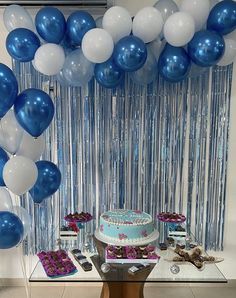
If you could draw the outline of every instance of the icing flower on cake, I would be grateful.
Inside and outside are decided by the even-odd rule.
[[[139,214],[141,214],[143,212],[139,210],[134,210],[134,213]]]
[[[104,231],[104,227],[103,223],[100,227],[100,231],[103,232]]]
[[[146,230],[142,230],[141,233],[141,234],[143,237],[147,237],[148,235],[147,231]]]
[[[119,240],[124,240],[128,238],[127,235],[123,234],[119,234]]]

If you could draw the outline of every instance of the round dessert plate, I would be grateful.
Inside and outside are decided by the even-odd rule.
[[[126,245],[135,246],[141,246],[146,245],[153,242],[157,240],[159,236],[159,232],[156,230],[152,233],[146,238],[141,239],[143,240],[135,241],[136,242],[128,240],[123,241],[116,239],[118,240],[114,240],[107,237],[100,233],[99,229],[96,229],[94,235],[97,239],[104,243],[112,245],[123,246],[128,246]]]
[[[166,215],[164,214],[159,214],[157,215],[157,219],[162,222],[177,224],[178,223],[182,223],[186,221],[186,217],[184,215],[175,213],[166,213]],[[172,216],[174,215],[177,217],[175,218],[171,218],[171,216]]]

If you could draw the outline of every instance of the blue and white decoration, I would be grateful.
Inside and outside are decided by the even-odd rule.
[[[98,23],[88,11],[76,10],[67,19],[60,10],[52,7],[46,7],[39,10],[34,23],[30,15],[24,8],[17,5],[9,5],[4,12],[4,22],[9,34],[6,40],[6,48],[13,60],[13,72],[4,65],[0,63],[0,115],[1,119],[0,146],[13,156],[9,158],[1,150],[0,183],[20,198],[20,204],[30,213],[34,226],[34,233],[29,234],[30,226],[29,219],[23,220],[12,205],[8,190],[4,188],[0,204],[0,248],[10,248],[20,243],[29,233],[27,253],[53,248],[58,235],[58,227],[62,224],[65,214],[79,210],[89,212],[95,217],[93,229],[98,222],[100,213],[113,208],[125,208],[142,210],[155,216],[162,211],[186,212],[188,232],[193,231],[199,241],[208,249],[223,249],[228,137],[230,100],[232,76],[232,63],[236,55],[236,41],[233,35],[236,25],[236,2],[229,0],[218,2],[211,8],[208,0],[183,0],[179,8],[172,0],[159,0],[154,6],[141,9],[133,18],[124,7],[114,6],[108,9]],[[14,237],[1,237],[8,232],[1,222],[5,220],[15,227]],[[158,228],[163,236],[164,227],[159,224]]]

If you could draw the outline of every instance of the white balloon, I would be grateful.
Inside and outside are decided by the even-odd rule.
[[[5,165],[3,169],[3,179],[6,185],[10,191],[17,195],[21,195],[25,193],[32,188],[36,181],[38,176],[38,171],[37,167],[33,161],[28,158],[21,156],[15,156],[10,159]]]
[[[35,67],[38,71],[46,75],[55,75],[62,69],[65,59],[65,54],[63,48],[59,45],[51,43],[47,43],[39,47],[36,52],[35,55],[34,59]]]
[[[24,208],[20,206],[13,206],[13,212],[19,217],[22,222],[24,230],[23,237],[24,240],[29,233],[30,233],[31,227],[31,218],[27,210]]]
[[[174,46],[178,47],[186,45],[192,38],[194,34],[195,30],[195,23],[193,18],[190,14],[183,12],[177,12],[170,16],[167,20],[164,26],[164,36],[167,42],[173,46]]]
[[[33,60],[31,61],[33,66],[36,71],[38,71],[38,70],[35,64],[35,60]]]
[[[16,120],[13,110],[9,110],[5,116],[0,120],[0,146],[7,151],[12,154],[16,153],[20,145],[23,135],[23,130]]]
[[[236,56],[236,41],[232,39],[229,39],[224,37],[225,45],[225,51],[223,56],[217,64],[217,65],[221,66],[225,66],[231,64],[234,60]]]
[[[152,7],[145,7],[138,12],[134,18],[133,23],[133,34],[141,39],[146,43],[150,42],[154,40],[158,37],[162,30],[163,26],[163,19],[161,14],[156,8]]]
[[[94,63],[100,63],[104,62],[110,58],[113,52],[114,46],[113,40],[111,36],[108,32],[103,29],[97,28],[88,31],[84,36],[82,42],[82,50],[85,57],[90,61]]]
[[[26,132],[24,132],[22,140],[19,148],[17,152],[16,151],[16,155],[20,155],[28,158],[34,161],[40,160],[39,159],[43,153],[45,148],[45,139],[43,135],[41,135],[37,138],[32,137],[31,135]]]
[[[12,211],[13,209],[13,205],[11,196],[7,189],[3,187],[0,187],[0,211]]]
[[[180,7],[180,11],[188,13],[194,18],[195,24],[195,31],[198,31],[202,29],[206,22],[210,11],[210,1],[208,0],[183,0]]]
[[[102,25],[104,29],[108,32],[109,32],[113,39],[114,43],[118,42],[120,39],[130,34],[132,27],[132,21],[130,13],[125,8],[118,6],[114,6],[109,9],[106,12],[103,17]]]
[[[9,32],[15,29],[20,28],[26,28],[32,31],[35,31],[35,27],[32,19],[30,15],[27,10],[25,10],[22,6],[16,5],[12,4],[14,5],[7,6],[5,10],[4,9],[3,21],[4,19],[4,24],[6,28]]]

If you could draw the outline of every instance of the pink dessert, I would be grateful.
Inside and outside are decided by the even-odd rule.
[[[56,251],[49,251],[47,252],[43,251],[37,254],[43,266],[46,273],[49,277],[58,277],[67,275],[75,273],[77,270],[73,263],[66,252],[63,250],[60,250]]]

